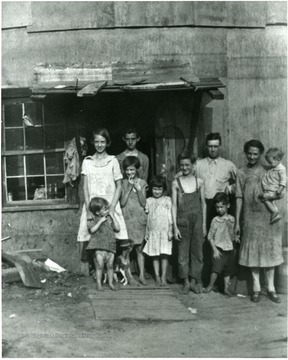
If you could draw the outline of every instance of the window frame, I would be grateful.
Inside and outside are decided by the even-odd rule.
[[[4,108],[6,104],[25,103],[30,103],[41,102],[42,108],[42,120],[44,116],[44,108],[45,104],[43,100],[35,100],[31,98],[31,90],[28,88],[19,88],[15,89],[2,89],[2,104],[1,108],[2,122],[1,128],[2,132],[1,139],[1,160],[2,182],[2,212],[29,211],[40,210],[77,209],[79,208],[78,187],[71,188],[70,186],[64,185],[65,189],[65,197],[58,199],[8,201],[7,178],[8,178],[7,173],[6,160],[8,156],[15,156],[19,155],[24,157],[31,154],[43,154],[44,168],[43,176],[45,180],[45,186],[47,189],[47,176],[45,164],[46,164],[46,154],[57,153],[63,153],[64,157],[66,143],[64,135],[64,144],[63,148],[49,149],[45,150],[45,144],[43,139],[43,149],[29,150],[6,150],[6,136],[4,124]],[[25,171],[23,176],[25,183],[25,194],[29,175],[28,177]],[[64,134],[65,134],[67,124],[64,118]],[[52,176],[62,176],[62,174],[48,174]],[[65,164],[63,159],[63,168],[65,174]],[[46,124],[42,124],[44,132]],[[17,178],[17,176],[10,176],[13,178]],[[58,124],[51,124],[52,127]]]

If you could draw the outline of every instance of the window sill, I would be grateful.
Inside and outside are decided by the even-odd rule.
[[[79,204],[69,204],[65,203],[59,204],[54,204],[50,202],[49,204],[47,203],[40,203],[31,205],[25,204],[19,204],[7,203],[3,206],[2,211],[2,213],[9,212],[33,211],[44,211],[74,209],[79,209]]]

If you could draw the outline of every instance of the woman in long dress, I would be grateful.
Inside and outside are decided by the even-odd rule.
[[[94,197],[102,197],[110,203],[109,211],[113,212],[120,225],[120,232],[116,233],[116,239],[123,240],[128,239],[126,227],[120,206],[119,201],[121,193],[121,184],[122,176],[118,160],[115,156],[107,154],[106,149],[110,146],[111,142],[108,131],[104,128],[93,131],[93,139],[96,152],[93,156],[87,156],[84,160],[82,166],[82,174],[84,178],[83,186],[85,202],[83,206],[78,234],[77,241],[82,242],[87,242],[90,240],[90,236],[87,226],[87,218],[92,218],[92,215],[89,210],[89,206],[90,200]]]
[[[281,302],[280,298],[276,293],[274,283],[274,274],[275,266],[279,265],[283,262],[282,249],[282,234],[280,221],[274,224],[270,224],[270,214],[267,210],[264,204],[260,199],[262,191],[261,188],[261,181],[266,172],[260,162],[261,156],[264,151],[264,146],[259,140],[250,140],[244,144],[244,151],[248,160],[248,164],[238,170],[236,182],[236,216],[235,229],[236,235],[240,235],[240,219],[241,209],[243,212],[243,222],[242,237],[240,249],[239,264],[251,268],[253,284],[253,291],[251,299],[254,303],[260,301],[260,268],[264,268],[266,273],[268,289],[268,297],[273,301],[277,303]]]

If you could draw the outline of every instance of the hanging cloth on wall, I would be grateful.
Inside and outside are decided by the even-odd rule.
[[[74,184],[73,182],[77,179],[80,174],[80,164],[78,150],[77,152],[76,140],[77,139],[73,138],[68,145],[65,152],[64,159],[66,167],[64,177],[63,184],[69,183],[73,188]]]

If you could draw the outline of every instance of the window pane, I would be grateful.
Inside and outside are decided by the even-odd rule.
[[[44,148],[43,139],[43,129],[42,127],[38,128],[30,127],[26,127],[25,131],[26,141],[26,150],[36,150],[34,149],[40,150]]]
[[[22,150],[24,149],[23,134],[23,129],[8,129],[10,130],[5,130],[6,140],[6,150]]]
[[[6,166],[7,176],[15,176],[24,175],[24,165],[23,156],[9,156],[11,157],[6,157]]]
[[[64,148],[64,131],[63,126],[47,126],[45,129],[45,141],[46,149]]]
[[[27,175],[43,175],[44,173],[44,168],[43,155],[41,154],[36,154],[32,155],[27,155],[26,157],[26,161]]]
[[[7,192],[12,194],[12,200],[15,201],[26,200],[25,197],[25,185],[24,178],[14,178],[10,179],[7,179]]]
[[[25,115],[29,117],[35,126],[36,125],[41,125],[43,124],[42,119],[42,103],[36,102],[32,102],[30,103],[25,103]]]
[[[46,194],[44,177],[28,177],[27,179],[27,183],[28,199],[31,200],[45,200],[46,198]]]
[[[49,153],[51,154],[46,154],[46,173],[49,174],[64,174],[63,158],[64,154],[62,153]]]
[[[22,113],[22,105],[21,103],[19,104],[8,104],[4,106],[5,126],[6,127],[10,127],[23,126]]]
[[[54,198],[58,198],[58,199],[66,197],[65,196],[65,186],[63,183],[63,176],[47,176],[47,181],[48,197]],[[50,187],[52,191],[50,196]]]

